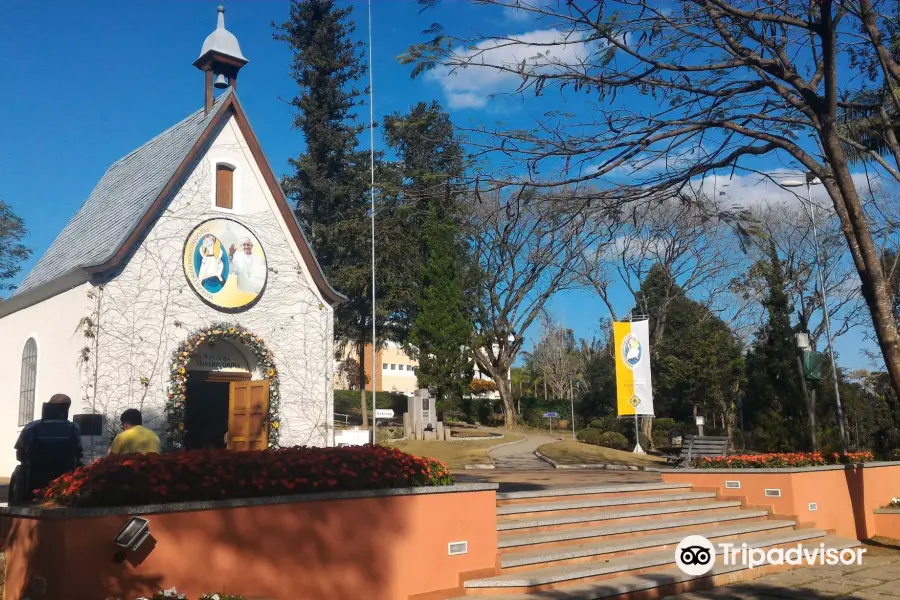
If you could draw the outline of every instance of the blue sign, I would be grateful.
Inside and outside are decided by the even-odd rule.
[[[556,412],[549,412],[542,415],[546,418],[558,418],[558,413]]]

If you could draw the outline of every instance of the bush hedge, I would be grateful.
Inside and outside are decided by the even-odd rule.
[[[349,412],[354,412],[358,413],[360,409],[360,392],[352,390],[334,390],[334,408],[335,412],[346,414]],[[408,398],[402,394],[387,392],[376,392],[376,408],[389,408],[394,410],[395,416],[401,416],[408,408]],[[367,392],[367,406],[371,413],[371,392]]]
[[[779,453],[744,455],[736,455],[724,457],[701,458],[694,461],[694,467],[703,469],[722,468],[740,468],[744,469],[761,468],[785,468],[860,463],[875,460],[870,450],[845,454],[834,453],[830,454],[824,454],[817,452]]]
[[[629,446],[629,441],[625,436],[617,432],[612,431],[608,431],[600,434],[598,441],[598,445],[618,450],[626,450]]]
[[[137,454],[111,455],[56,479],[37,494],[47,505],[85,507],[134,505],[179,502],[202,501],[340,491],[446,485],[452,484],[450,473],[444,464],[433,459],[416,457],[394,448],[368,445],[330,448],[299,447],[259,451],[202,450],[162,454]]]
[[[624,450],[628,448],[629,443],[627,438],[623,435],[617,432],[610,431],[602,432],[597,429],[589,428],[577,433],[576,439],[582,442],[594,445],[606,447],[619,450]]]

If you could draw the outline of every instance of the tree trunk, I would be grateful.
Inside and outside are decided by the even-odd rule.
[[[648,443],[650,447],[648,449],[652,450],[656,448],[655,444],[653,440],[652,432],[653,424],[653,417],[645,416],[641,423],[641,430],[643,434],[647,437]]]
[[[361,340],[358,344],[358,355],[360,359],[359,366],[361,398],[361,425],[363,429],[368,428],[367,404],[366,381],[366,371],[365,342]],[[374,372],[372,378],[373,398],[375,391],[375,379]]]
[[[871,314],[876,335],[894,391],[900,396],[900,341],[891,303],[889,287],[883,272],[879,253],[872,238],[870,227],[854,184],[840,139],[836,121],[838,97],[837,80],[837,52],[833,16],[830,8],[822,11],[822,25],[821,34],[823,63],[827,66],[824,70],[824,89],[825,105],[819,116],[821,120],[820,136],[823,152],[835,179],[821,178],[833,202],[861,282],[861,290]],[[840,410],[838,416],[844,430],[842,438],[843,450],[847,449],[847,433]]]
[[[504,411],[504,421],[506,428],[510,429],[515,427],[517,419],[517,413],[510,388],[509,381],[503,377],[495,378],[503,407]]]

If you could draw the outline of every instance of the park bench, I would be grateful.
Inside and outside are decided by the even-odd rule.
[[[705,457],[715,457],[726,456],[730,443],[730,437],[726,436],[704,436],[688,435],[683,438],[682,446],[678,455],[664,455],[670,464],[676,466],[690,466],[692,460]]]

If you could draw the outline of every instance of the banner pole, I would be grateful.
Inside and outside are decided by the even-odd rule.
[[[638,453],[642,454],[646,452],[643,449],[640,444],[640,437],[639,418],[637,414],[635,414],[635,423],[636,441],[636,445],[632,453]]]

